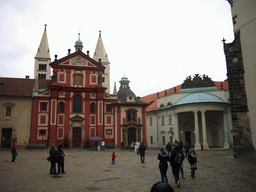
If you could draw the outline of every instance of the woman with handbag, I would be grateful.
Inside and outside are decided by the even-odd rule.
[[[196,165],[197,161],[196,155],[194,150],[191,150],[188,156],[188,162],[190,163],[191,175],[192,178],[195,178],[195,170],[197,170],[197,169]]]

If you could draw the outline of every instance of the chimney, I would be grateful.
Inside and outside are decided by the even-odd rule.
[[[71,49],[68,49],[68,55],[70,55]]]
[[[89,51],[90,50],[87,50],[87,56],[89,56],[90,58]]]
[[[97,59],[99,60],[99,64],[101,64],[101,58]]]
[[[55,61],[57,61],[57,57],[59,56],[55,55]]]
[[[29,79],[30,77],[29,76],[25,76],[25,79]]]

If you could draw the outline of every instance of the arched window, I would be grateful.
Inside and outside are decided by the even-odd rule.
[[[64,102],[60,102],[59,105],[59,113],[63,113],[64,111]]]
[[[81,96],[79,95],[75,95],[73,101],[73,112],[76,113],[81,113]]]
[[[6,109],[6,117],[11,117],[11,109],[12,108],[8,107]]]
[[[95,113],[95,103],[91,103],[91,113]]]

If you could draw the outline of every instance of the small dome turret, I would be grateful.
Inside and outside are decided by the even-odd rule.
[[[77,51],[82,51],[83,45],[83,43],[80,39],[80,33],[77,35],[79,35],[78,39],[75,43],[76,52]]]

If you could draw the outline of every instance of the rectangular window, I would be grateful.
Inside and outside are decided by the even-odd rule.
[[[152,145],[153,143],[153,136],[150,136],[150,141]]]
[[[41,103],[41,110],[46,110],[47,107],[47,103]]]
[[[172,145],[173,141],[173,137],[170,137],[169,143],[170,142]]]
[[[172,124],[172,115],[169,115],[169,124]]]
[[[162,136],[162,145],[165,145],[165,136]]]
[[[82,75],[77,74],[77,75],[74,76],[74,80],[75,84],[82,84]]]
[[[105,81],[105,77],[103,77],[102,80],[103,84]]]
[[[162,118],[162,125],[165,125],[165,119],[163,115]]]
[[[107,105],[107,112],[111,112],[112,111],[111,108],[112,110],[111,105]]]
[[[152,117],[150,117],[150,126],[152,126]]]

